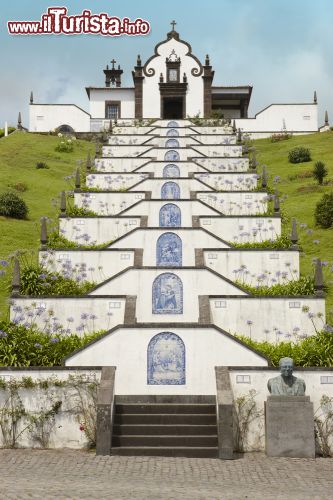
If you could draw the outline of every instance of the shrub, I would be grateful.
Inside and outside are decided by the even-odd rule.
[[[26,183],[22,182],[18,182],[16,183],[12,183],[8,184],[8,188],[9,187],[19,192],[24,192],[28,190],[28,187]]]
[[[8,127],[8,135],[15,131],[17,129],[14,127]],[[4,137],[5,133],[5,130],[4,129],[0,129],[0,138]]]
[[[317,203],[314,214],[316,225],[325,228],[331,228],[333,225],[333,192],[324,194],[320,201]]]
[[[29,265],[22,270],[21,277],[21,289],[20,291],[22,295],[61,295],[70,296],[83,295],[89,292],[93,288],[94,284],[83,280],[82,277],[79,282],[74,275],[73,278],[66,278],[58,273],[49,273],[46,269],[39,265]]]
[[[25,202],[19,196],[12,192],[6,192],[0,195],[0,215],[18,219],[26,219],[28,212],[28,208]]]
[[[74,145],[75,137],[71,137],[73,138],[61,140],[57,146],[56,145],[55,151],[60,152],[66,152],[68,153],[73,151],[74,147]],[[58,137],[62,137],[62,135],[58,133]]]
[[[274,143],[290,139],[292,137],[291,134],[285,133],[287,132],[281,132],[283,133],[272,134],[272,135],[270,138],[270,142]]]
[[[296,147],[289,151],[288,155],[288,159],[290,163],[299,163],[311,161],[311,154],[309,149],[302,147]]]
[[[49,169],[49,166],[44,162],[37,162],[36,165],[36,167],[34,168],[39,169]]]
[[[68,335],[55,334],[51,339],[49,334],[38,330],[35,328],[28,328],[8,322],[1,321],[0,324],[1,337],[0,338],[0,366],[19,366],[23,367],[32,366],[60,366],[64,357],[68,356],[74,351],[84,346],[88,343],[102,334],[104,332],[98,332],[81,336],[76,334]],[[54,338],[58,339],[55,343]]]
[[[292,280],[288,282],[284,283],[278,283],[274,285],[270,286],[262,285],[255,286],[251,286],[245,283],[239,282],[238,283],[241,287],[250,293],[256,296],[303,296],[312,295],[315,293],[314,282],[313,278],[310,276],[303,276],[298,280]]]
[[[260,342],[252,340],[244,336],[238,336],[242,341],[261,352],[269,358],[273,366],[277,366],[281,357],[290,357],[293,359],[296,366],[305,367],[326,366],[330,367],[333,363],[333,335],[329,332],[323,331],[306,338],[296,343],[292,342],[280,342],[275,344],[265,341]]]
[[[326,164],[321,161],[317,161],[314,166],[313,173],[313,177],[317,180],[319,185],[322,185],[324,177],[326,177],[328,173],[327,169],[325,165]]]

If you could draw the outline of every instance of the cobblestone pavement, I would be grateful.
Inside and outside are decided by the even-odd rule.
[[[96,457],[93,453],[69,450],[0,450],[0,499],[128,499],[220,499],[310,499],[333,499],[333,459],[296,459],[268,458],[260,453],[251,453],[233,461],[225,461],[210,459],[143,457]]]

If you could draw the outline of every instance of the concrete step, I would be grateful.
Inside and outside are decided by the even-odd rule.
[[[202,403],[209,404],[216,404],[216,397],[213,395],[115,395],[115,404],[136,403],[169,403],[192,404],[198,404]]]
[[[142,414],[144,413],[115,414],[114,424],[122,425],[126,424],[131,425],[137,424],[156,425],[177,425],[181,424],[188,425],[216,425],[216,412],[212,413],[202,413],[172,414],[168,413]]]
[[[120,435],[122,436],[113,435],[112,440],[112,447],[165,447],[217,447],[218,444],[217,439],[217,435],[188,435],[184,436],[176,435]]]
[[[217,430],[216,421],[215,424],[202,425],[180,424],[169,425],[167,424],[114,424],[113,431],[114,435],[152,435],[179,435],[183,436],[188,435],[216,435]]]
[[[125,447],[113,447],[111,451],[111,455],[134,456],[155,456],[172,457],[205,458],[218,458],[218,447],[186,447],[176,446],[168,447],[164,446],[158,447],[143,446],[139,447],[133,447],[127,446]]]
[[[116,414],[129,414],[133,413],[138,414],[180,414],[191,414],[195,413],[206,414],[204,413],[212,414],[216,413],[216,406],[213,404],[197,404],[161,403],[127,403],[123,404],[116,404],[115,406]]]

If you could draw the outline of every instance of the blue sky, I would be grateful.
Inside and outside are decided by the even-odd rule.
[[[33,89],[35,102],[46,103],[74,103],[89,111],[84,86],[104,84],[103,68],[114,57],[124,70],[123,84],[132,85],[131,72],[139,52],[144,62],[152,53],[155,44],[164,39],[173,18],[177,21],[177,28],[182,38],[192,45],[193,53],[202,60],[208,52],[215,70],[214,83],[226,85],[249,84],[254,86],[250,111],[251,116],[270,103],[312,102],[314,88],[318,94],[320,125],[324,118],[324,110],[328,110],[331,124],[333,121],[333,0],[206,0],[154,0],[97,0],[93,1],[71,0],[66,1],[12,0],[1,3],[0,20],[0,129],[6,119],[10,123],[16,124],[18,111],[22,112],[24,125],[28,123],[28,110],[29,94]],[[148,36],[115,38],[98,36],[45,36],[15,37],[7,34],[7,20],[38,20],[50,5],[66,6],[71,14],[78,14],[87,7],[95,13],[104,12],[120,17],[136,18],[141,17],[151,22],[151,32]]]

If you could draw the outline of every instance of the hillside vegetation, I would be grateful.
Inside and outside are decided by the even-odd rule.
[[[7,218],[0,216],[0,259],[5,259],[14,251],[18,249],[36,250],[39,246],[40,230],[40,220],[41,216],[55,217],[57,213],[53,200],[57,198],[62,190],[69,189],[69,183],[63,178],[70,175],[75,171],[78,160],[85,160],[88,150],[94,155],[94,145],[87,141],[75,141],[74,150],[70,153],[54,151],[61,139],[54,136],[23,133],[14,133],[7,137],[0,139],[0,194],[10,189],[24,199],[29,209],[28,220],[19,220]],[[0,280],[0,318],[6,310],[6,298],[8,294],[4,280]],[[49,168],[36,169],[36,162],[45,162]],[[22,190],[22,186],[28,188],[24,191],[18,191],[15,187]]]

